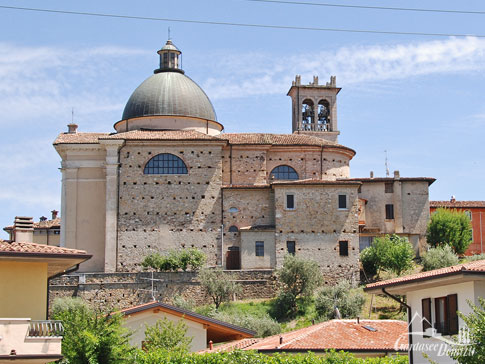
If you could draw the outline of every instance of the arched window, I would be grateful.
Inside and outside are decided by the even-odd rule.
[[[317,129],[320,131],[330,131],[330,108],[329,104],[327,100],[320,100],[318,104],[318,118],[317,123],[318,121]]]
[[[237,232],[239,231],[237,226],[233,225],[229,227],[229,232]]]
[[[145,166],[144,170],[144,174],[188,174],[187,168],[184,162],[178,157],[172,154],[163,153],[155,156],[149,160]]]
[[[299,177],[297,173],[292,167],[285,165],[275,167],[271,172],[270,175],[270,179],[287,180],[297,180]]]
[[[302,130],[313,130],[312,126],[314,123],[313,119],[314,117],[314,105],[313,101],[309,99],[305,99],[302,104],[302,110],[301,108],[302,116]]]

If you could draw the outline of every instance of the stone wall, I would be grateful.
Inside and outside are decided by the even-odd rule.
[[[51,308],[53,300],[58,297],[81,297],[94,306],[109,309],[123,309],[152,301],[151,284],[152,273],[148,272],[140,272],[138,273],[90,273],[66,275],[50,281],[49,292],[49,303]],[[200,285],[195,273],[189,272],[168,273],[162,272],[156,272],[152,274],[156,299],[171,304],[174,296],[180,296],[199,305],[208,303],[212,303]],[[258,270],[256,271],[227,271],[231,278],[242,286],[242,291],[235,299],[252,299],[271,298],[275,296],[277,291],[277,283],[273,270]]]

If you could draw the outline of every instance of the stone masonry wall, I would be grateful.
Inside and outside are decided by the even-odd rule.
[[[164,253],[168,250],[195,247],[200,249],[208,256],[208,265],[214,265],[220,261],[221,189],[222,166],[221,159],[221,145],[215,144],[179,143],[175,144],[158,142],[153,144],[145,143],[127,143],[120,152],[120,190],[118,232],[118,271],[136,271],[140,269],[139,264],[147,254],[154,252]],[[143,174],[145,164],[153,157],[161,153],[170,153],[182,159],[187,166],[188,174],[174,175],[147,175]]]
[[[151,284],[152,273],[148,272],[139,272],[137,273],[91,273],[67,275],[51,280],[49,288],[49,304],[51,308],[55,298],[62,297],[81,297],[94,306],[106,309],[123,309],[152,301]],[[174,296],[180,296],[199,305],[211,303],[211,299],[206,295],[199,282],[195,273],[189,272],[168,273],[160,272],[153,273],[155,295],[156,299],[171,304]],[[236,299],[250,299],[271,298],[276,295],[277,287],[276,279],[272,270],[260,270],[258,271],[227,271],[231,278],[242,286],[242,292],[237,295]]]

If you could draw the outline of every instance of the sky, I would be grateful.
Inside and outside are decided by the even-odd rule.
[[[484,200],[485,156],[483,149],[485,125],[485,14],[473,14],[331,7],[242,0],[75,1],[45,0],[0,0],[0,171],[0,226],[11,225],[15,216],[49,216],[52,209],[60,210],[60,158],[51,144],[58,134],[67,130],[66,125],[73,120],[82,132],[112,132],[114,123],[121,118],[124,106],[134,89],[158,67],[157,51],[166,41],[169,26],[174,44],[183,52],[183,69],[207,93],[226,132],[291,133],[291,99],[286,95],[296,74],[301,74],[303,83],[309,83],[316,74],[323,84],[334,74],[342,90],[338,96],[339,143],[358,151],[351,163],[351,177],[368,177],[371,170],[377,176],[384,176],[386,151],[390,171],[397,170],[405,177],[431,176],[438,180],[430,187],[430,200],[447,200],[454,194],[458,200]],[[485,11],[482,1],[468,1],[330,0],[306,0],[315,3],[475,11]],[[349,30],[372,30],[388,32],[466,34],[470,36],[409,35],[231,26],[180,22],[174,20],[187,20]],[[165,21],[90,16],[8,9],[16,7],[173,19]]]

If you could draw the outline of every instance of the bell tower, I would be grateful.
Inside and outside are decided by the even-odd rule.
[[[293,133],[307,134],[327,140],[337,142],[339,133],[337,126],[337,95],[341,89],[336,86],[336,76],[331,76],[330,81],[323,85],[319,85],[318,76],[313,76],[313,81],[307,85],[301,85],[301,76],[297,74],[287,95],[292,98],[292,129]]]

